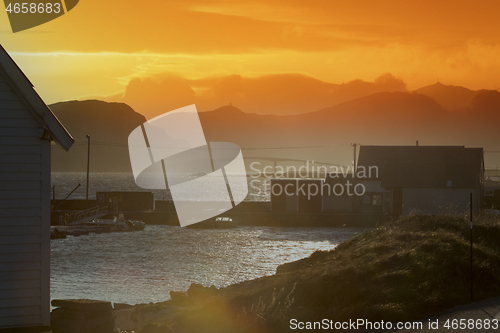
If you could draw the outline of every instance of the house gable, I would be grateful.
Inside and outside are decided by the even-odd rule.
[[[7,100],[3,100],[4,106],[8,101],[12,105],[14,109],[21,110],[25,109],[32,114],[33,118],[44,128],[50,132],[50,138],[60,144],[65,150],[69,150],[74,141],[72,137],[49,108],[43,101],[34,89],[32,84],[29,80],[1,45],[0,46],[0,71],[4,79],[0,89],[4,89],[4,94]],[[17,95],[20,100],[10,100],[13,94]],[[43,131],[38,135],[44,136]]]

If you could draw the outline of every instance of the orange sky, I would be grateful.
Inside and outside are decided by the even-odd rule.
[[[198,97],[216,88],[205,83],[222,77],[241,76],[248,87],[254,82],[266,81],[270,85],[288,82],[286,74],[294,73],[298,84],[289,88],[291,92],[305,82],[312,82],[327,90],[329,84],[339,84],[358,79],[373,82],[382,74],[391,73],[395,78],[402,79],[409,90],[440,81],[447,84],[462,85],[472,89],[500,89],[500,26],[498,22],[499,1],[469,1],[336,1],[262,0],[253,2],[229,0],[217,1],[154,1],[82,0],[73,10],[60,18],[30,30],[12,34],[6,13],[0,14],[0,41],[28,76],[47,103],[98,96],[120,96],[133,78],[152,78],[157,82],[168,82],[163,86],[178,90],[187,103],[192,96],[189,89],[182,90],[182,84],[187,84]],[[233,98],[222,94],[221,100]]]

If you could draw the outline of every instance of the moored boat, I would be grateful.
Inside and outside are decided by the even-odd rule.
[[[51,234],[51,239],[63,238],[67,235],[78,236],[83,235],[96,234],[125,231],[139,231],[145,229],[145,224],[143,221],[135,220],[125,220],[123,214],[120,214],[119,216],[112,219],[95,219],[88,221],[77,222],[66,226],[59,226],[57,229],[52,227]]]
[[[194,229],[227,229],[234,228],[238,227],[238,223],[231,218],[229,217],[216,217],[216,218],[204,221],[194,224],[188,226],[185,228]]]
[[[137,220],[125,220],[122,215],[120,218],[115,217],[114,219],[95,219],[91,221],[85,222],[81,225],[87,228],[91,228],[97,230],[100,232],[106,232],[107,230],[112,231],[139,231],[145,229],[145,223],[141,221]]]

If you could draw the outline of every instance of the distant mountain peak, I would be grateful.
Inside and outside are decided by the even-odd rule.
[[[470,107],[473,100],[477,94],[477,92],[469,89],[462,86],[446,85],[438,81],[437,83],[431,85],[425,86],[414,91],[420,94],[427,95],[435,100],[447,110],[461,110],[466,109]]]
[[[426,95],[413,92],[380,92],[368,96],[362,97],[311,113],[312,114],[320,115],[346,113],[352,115],[353,113],[360,114],[402,114],[401,109],[405,112],[425,113],[429,112],[432,114],[439,114],[444,111],[441,105],[433,99]]]
[[[244,114],[244,112],[240,109],[232,105],[232,103],[228,104],[230,105],[226,105],[218,108],[212,111],[213,112],[228,114]]]
[[[420,88],[414,91],[419,91],[431,89],[451,89],[456,89],[470,91],[474,91],[462,86],[452,85],[443,84],[442,82],[438,81],[436,83],[425,86]]]

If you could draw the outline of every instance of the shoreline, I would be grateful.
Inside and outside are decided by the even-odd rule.
[[[287,332],[286,317],[306,321],[313,321],[323,317],[338,320],[345,320],[349,318],[365,318],[370,320],[401,321],[411,321],[427,319],[455,306],[471,303],[463,291],[468,289],[468,274],[461,275],[456,272],[467,272],[468,261],[462,259],[467,257],[467,225],[462,217],[440,216],[415,216],[395,221],[391,221],[342,243],[330,252],[314,252],[310,257],[279,266],[274,275],[247,281],[219,289],[193,285],[185,292],[171,292],[172,299],[165,302],[135,306],[129,311],[150,321],[139,333],[166,333],[181,329],[187,332],[199,332],[200,327],[214,327],[210,332],[241,332],[242,322],[251,327],[243,332],[274,332]],[[500,233],[500,220],[481,217],[475,223],[476,246],[477,252],[474,264],[477,277],[474,281],[475,301],[500,296],[500,269],[496,260],[500,255],[500,250],[496,240]]]
[[[392,216],[379,213],[324,212],[301,211],[297,212],[281,212],[271,211],[271,205],[269,201],[265,202],[257,202],[245,201],[232,209],[217,216],[229,217],[242,226],[263,226],[286,227],[352,227],[371,228],[382,222],[393,219]],[[112,212],[108,208],[108,214],[101,218],[112,218],[122,212],[126,219],[135,220],[140,220],[149,225],[163,225],[180,226],[173,202],[169,201],[156,201],[155,209],[135,211],[129,210],[123,210]],[[59,210],[52,213],[51,224],[55,226],[59,225],[61,217],[64,218],[65,214],[72,213],[84,210],[88,208],[98,206],[98,202],[94,200],[67,200],[65,203],[60,200],[52,200],[53,207],[59,207]]]

